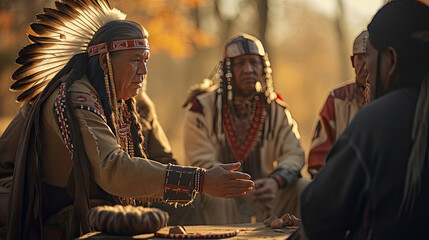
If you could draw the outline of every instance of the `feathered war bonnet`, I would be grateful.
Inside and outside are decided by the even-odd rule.
[[[250,55],[252,54],[261,56],[263,66],[264,70],[265,82],[256,82],[255,87],[258,92],[264,92],[268,102],[269,103],[277,98],[273,88],[272,75],[272,71],[270,62],[268,57],[268,53],[266,53],[262,44],[259,39],[255,37],[248,34],[243,33],[232,38],[226,42],[223,54],[223,59],[220,63],[219,68],[218,75],[221,85],[218,91],[220,93],[227,91],[227,98],[230,102],[232,99],[232,87],[231,82],[234,76],[231,70],[232,64],[232,58],[244,55]]]
[[[107,0],[64,0],[55,2],[55,8],[44,8],[44,13],[37,15],[37,22],[30,24],[33,33],[28,34],[31,43],[25,47],[20,51],[16,63],[23,65],[13,73],[12,79],[16,81],[9,89],[14,92],[23,92],[17,97],[17,102],[34,101],[48,84],[60,70],[64,68],[69,61],[73,56],[87,52],[89,57],[106,52],[109,60],[109,52],[137,48],[149,49],[147,38],[115,41],[108,43],[101,43],[90,47],[89,44],[98,30],[106,24],[112,21],[119,20],[125,20],[126,15],[117,9],[112,9]],[[110,104],[116,102],[112,69],[109,61],[109,67],[110,83],[105,83],[109,93],[109,100]],[[114,89],[109,90],[109,85]]]

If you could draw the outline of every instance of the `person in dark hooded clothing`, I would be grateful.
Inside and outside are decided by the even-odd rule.
[[[371,103],[359,111],[351,124],[339,138],[327,158],[327,164],[314,180],[304,191],[301,196],[301,208],[303,227],[308,238],[315,239],[416,239],[427,238],[429,231],[429,192],[428,149],[429,77],[429,7],[421,2],[415,1],[398,0],[389,2],[379,10],[368,26],[369,36],[367,65],[369,73]]]

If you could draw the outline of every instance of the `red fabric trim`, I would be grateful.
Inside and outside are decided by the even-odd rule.
[[[336,130],[331,128],[330,123],[331,121],[335,121],[336,117],[335,114],[334,97],[332,96],[328,96],[327,100],[323,108],[320,113],[320,115],[322,122],[324,128],[328,138],[332,142],[336,140]]]
[[[325,104],[320,113],[320,120],[323,127],[319,130],[325,132],[327,138],[325,142],[311,149],[309,154],[308,161],[308,169],[316,169],[318,170],[324,166],[325,164],[327,154],[331,148],[333,143],[336,139],[336,131],[331,127],[330,122],[335,120],[335,113],[334,98],[331,94],[327,99]]]
[[[275,99],[275,102],[279,105],[285,108],[287,108],[287,105],[285,101],[284,101],[279,98]]]
[[[332,142],[326,141],[326,142],[311,149],[308,159],[308,169],[315,169],[319,171],[325,164],[327,155],[332,146]]]
[[[70,136],[70,132],[68,126],[68,121],[66,117],[65,100],[65,83],[62,83],[60,86],[57,98],[55,100],[54,105],[55,113],[57,117],[59,127],[66,147],[70,153],[73,153],[73,145],[71,142]]]
[[[333,90],[333,94],[334,98],[336,98],[340,99],[344,101],[347,99],[351,100],[353,97],[356,91],[357,85],[356,83],[351,83]]]
[[[232,237],[237,235],[238,234],[240,230],[234,230],[236,231],[223,233],[207,234],[194,233],[180,234],[169,234],[157,232],[155,234],[156,237],[165,238],[184,239],[219,239]]]
[[[192,107],[191,105],[190,111],[191,111],[195,112],[200,113],[202,114],[203,112],[203,108],[201,104],[198,99],[194,99],[192,102]]]
[[[108,52],[107,44],[105,43],[102,43],[95,45],[88,47],[87,53],[88,51],[88,56],[91,57],[99,54]]]

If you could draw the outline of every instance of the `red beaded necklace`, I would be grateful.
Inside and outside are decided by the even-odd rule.
[[[245,142],[239,142],[236,129],[234,127],[234,120],[233,122],[231,111],[228,105],[228,101],[224,101],[222,105],[223,123],[223,127],[225,135],[231,151],[236,161],[242,162],[247,159],[248,156],[256,144],[257,140],[260,135],[266,114],[263,99],[255,99],[256,104],[253,116],[250,120],[248,133],[244,141]]]

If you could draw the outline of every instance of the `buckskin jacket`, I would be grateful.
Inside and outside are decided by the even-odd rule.
[[[283,202],[279,200],[278,209],[288,209],[296,215],[299,208],[295,203],[300,201],[295,200],[293,196],[299,196],[301,190],[308,182],[301,183],[300,173],[305,161],[304,152],[300,144],[297,124],[282,100],[278,99],[266,106],[272,114],[264,120],[261,135],[250,157],[246,161],[253,161],[259,174],[251,175],[253,180],[260,178],[272,177],[276,176],[280,177],[284,185],[279,187],[284,191],[278,191],[278,198],[283,198]],[[185,117],[184,126],[185,164],[207,168],[234,161],[229,153],[227,141],[224,132],[220,130],[223,126],[219,117],[216,122],[216,91],[212,91],[197,96]],[[206,223],[213,224],[239,223],[249,220],[243,218],[244,213],[249,214],[249,208],[245,207],[237,212],[238,208],[245,205],[235,203],[234,199],[225,199],[215,198],[202,194],[202,203],[205,213]],[[290,195],[291,201],[286,200],[286,195]],[[254,154],[260,154],[253,158]]]
[[[320,112],[318,121],[314,131],[314,133],[311,144],[311,147],[308,158],[308,172],[314,177],[317,173],[325,164],[325,160],[328,153],[334,143],[339,137],[351,122],[358,111],[363,105],[363,100],[358,92],[360,89],[356,83],[356,80],[349,80],[332,90],[327,99]]]
[[[101,204],[111,204],[115,203],[113,196],[142,199],[161,199],[185,204],[191,201],[195,195],[175,192],[166,187],[179,184],[182,175],[176,174],[175,169],[180,167],[162,164],[151,160],[136,157],[132,157],[121,149],[114,134],[106,122],[100,102],[95,90],[84,75],[80,80],[74,81],[67,94],[64,89],[64,84],[60,81],[53,83],[31,109],[20,139],[15,161],[13,186],[11,192],[9,211],[9,226],[8,239],[14,239],[27,238],[31,236],[41,236],[41,231],[49,232],[46,228],[51,222],[52,218],[60,212],[68,216],[77,214],[84,221],[88,207]],[[79,123],[83,149],[76,149],[71,141],[70,123],[65,110],[65,94],[71,95],[71,102],[76,119]],[[87,161],[82,160],[76,162],[74,157],[80,152],[86,157]],[[88,203],[81,202],[85,193],[90,199],[101,200],[96,203],[92,200]],[[71,230],[80,228],[80,223],[71,222]],[[193,172],[197,168],[188,168],[188,172]]]
[[[224,133],[220,134],[213,131],[213,124],[220,124],[220,122],[215,123],[214,111],[216,91],[203,94],[196,97],[201,107],[197,109],[191,108],[186,114],[185,119],[184,134],[186,161],[194,165],[209,168],[222,164],[221,144],[218,142],[226,143]],[[299,141],[300,137],[297,124],[286,107],[283,101],[279,100],[272,103],[269,107],[275,109],[274,119],[270,119],[274,124],[271,136],[264,135],[263,145],[260,149],[260,152],[262,161],[260,166],[262,170],[262,177],[266,177],[276,169],[282,168],[299,172],[304,164],[304,152]],[[266,120],[264,124],[268,126],[269,122]]]

